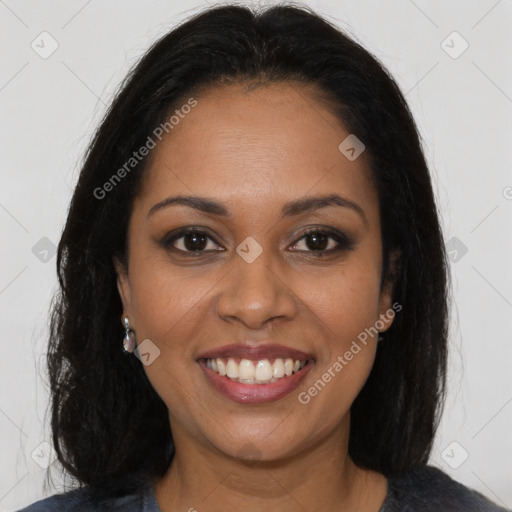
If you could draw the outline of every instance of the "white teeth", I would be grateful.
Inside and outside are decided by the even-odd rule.
[[[273,365],[273,369],[272,373],[274,378],[282,378],[285,374],[285,370],[284,363],[282,359],[276,359]]]
[[[255,379],[259,381],[266,381],[272,379],[272,367],[268,359],[263,360],[259,360],[257,364],[255,370]]]
[[[206,366],[220,375],[242,383],[253,384],[269,383],[298,372],[306,365],[307,361],[303,360],[294,360],[291,358],[276,358],[272,364],[266,359],[255,361],[247,359],[241,359],[239,363],[233,358],[224,359],[219,358],[215,359],[206,359]]]
[[[242,359],[240,362],[239,367],[239,377],[240,379],[249,380],[253,380],[255,377],[255,369],[254,365],[251,361],[246,359]]]
[[[239,377],[239,367],[234,360],[230,358],[228,361],[226,371],[227,371],[226,375],[230,378],[235,379]]]
[[[217,373],[218,373],[222,376],[225,376],[226,374],[226,368],[224,363],[222,359],[216,359],[217,367],[218,368]]]
[[[289,359],[286,359],[284,363],[285,373],[287,376],[291,376],[293,372],[293,368],[294,364],[292,359],[288,358]]]

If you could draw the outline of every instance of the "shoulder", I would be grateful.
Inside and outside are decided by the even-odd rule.
[[[436,467],[425,465],[415,467],[400,475],[390,478],[388,482],[388,494],[380,512],[396,512],[400,511],[417,512],[511,512],[508,510],[500,507],[489,500],[480,493],[461,484]]]
[[[145,487],[136,493],[121,497],[101,500],[102,501],[94,500],[89,491],[88,487],[85,487],[54,495],[36,502],[18,511],[19,512],[90,512],[103,511],[107,510],[113,512],[161,512],[149,488]]]
[[[45,512],[53,510],[58,511],[62,511],[73,510],[87,503],[88,499],[88,495],[86,489],[76,489],[65,493],[54,495],[36,502],[17,512]]]

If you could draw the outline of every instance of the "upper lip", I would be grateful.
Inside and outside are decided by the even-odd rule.
[[[291,358],[295,360],[307,360],[312,358],[312,355],[296,349],[276,344],[261,344],[257,345],[241,344],[230,344],[221,347],[215,348],[201,354],[197,359],[204,359],[227,358],[231,357],[236,358],[242,358],[258,360],[276,358]]]

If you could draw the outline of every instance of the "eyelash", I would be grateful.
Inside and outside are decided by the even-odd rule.
[[[302,240],[313,234],[321,235],[325,235],[329,238],[334,240],[338,245],[334,248],[323,250],[300,250],[295,252],[303,252],[310,253],[317,258],[325,255],[343,251],[350,251],[354,249],[355,243],[348,237],[342,233],[331,229],[310,228],[305,232],[291,245],[295,245]],[[208,233],[202,229],[190,227],[178,231],[171,236],[167,235],[163,238],[160,244],[167,250],[180,253],[194,257],[198,254],[212,252],[207,250],[192,251],[180,249],[172,247],[173,243],[187,235],[193,233],[206,236],[210,240],[219,245]]]

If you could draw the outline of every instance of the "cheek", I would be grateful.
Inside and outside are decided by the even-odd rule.
[[[326,339],[330,339],[334,345],[344,346],[346,342],[357,337],[364,329],[374,324],[378,317],[380,278],[380,273],[375,265],[365,263],[361,257],[357,262],[341,266],[337,270],[323,276],[302,277],[298,294],[306,307],[313,313],[313,321],[325,327],[325,333]]]
[[[214,286],[215,282],[212,276],[206,273],[192,279],[189,272],[171,268],[170,264],[160,261],[137,261],[134,257],[132,285],[132,306],[136,316],[138,332],[146,338],[154,339],[164,346],[165,350],[182,348],[187,343],[187,338],[184,333],[198,327],[198,315],[203,315],[209,290]]]
[[[312,314],[312,318],[317,334],[320,339],[316,373],[317,383],[313,389],[301,390],[306,393],[305,400],[311,399],[322,410],[347,411],[364,384],[373,366],[378,339],[374,326],[377,318],[380,278],[378,266],[364,261],[362,256],[324,279],[302,280],[301,293],[305,304]],[[335,422],[340,420],[335,414],[331,421]]]
[[[195,339],[207,317],[207,297],[215,283],[212,276],[206,273],[192,279],[189,272],[171,267],[169,263],[159,260],[138,259],[134,254],[131,267],[132,297],[132,306],[135,318],[136,332],[138,342],[148,338],[161,350],[158,358],[144,368],[150,382],[169,409],[186,418],[190,416],[186,411],[195,403],[200,403],[200,397],[196,396],[194,401],[195,390],[185,382],[199,378],[192,372],[198,371],[192,363]],[[189,428],[193,431],[194,425],[190,423]]]
[[[378,336],[372,329],[376,320],[375,315],[378,291],[378,277],[370,273],[351,274],[345,278],[341,275],[336,279],[332,278],[318,287],[319,292],[309,294],[308,299],[320,341],[314,380],[299,390],[298,401],[304,406],[305,422],[308,415],[313,418],[317,418],[317,435],[327,432],[338,424],[349,409],[367,380],[374,362],[378,340]]]

